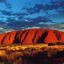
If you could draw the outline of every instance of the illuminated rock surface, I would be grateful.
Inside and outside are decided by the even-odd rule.
[[[46,44],[51,43],[56,43],[60,42],[63,43],[64,41],[64,32],[62,32],[54,30],[40,29],[27,29],[29,30],[25,30],[21,31],[22,30],[18,31],[15,31],[2,34],[0,34],[0,44],[7,44],[5,45],[10,44],[30,44],[43,43],[48,43]]]

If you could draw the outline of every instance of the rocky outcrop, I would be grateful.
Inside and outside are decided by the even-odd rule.
[[[7,44],[5,45],[10,44],[29,44],[42,43],[47,43],[45,44],[52,43],[58,43],[59,42],[64,43],[64,32],[59,31],[55,30],[41,29],[30,29],[26,30],[14,31],[2,34],[0,34],[0,44]]]

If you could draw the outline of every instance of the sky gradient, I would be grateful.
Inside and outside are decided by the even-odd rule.
[[[0,0],[0,33],[2,33],[15,30],[19,30],[31,28],[47,28],[54,29],[63,30],[64,32],[64,0]]]

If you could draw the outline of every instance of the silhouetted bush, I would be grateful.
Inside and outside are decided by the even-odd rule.
[[[52,46],[56,45],[56,43],[48,43],[48,46]]]

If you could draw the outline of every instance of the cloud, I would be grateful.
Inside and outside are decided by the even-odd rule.
[[[32,7],[27,7],[20,9],[22,10],[18,12],[15,12],[14,9],[12,11],[11,7],[12,7],[10,2],[9,4],[7,0],[0,0],[0,3],[4,3],[7,7],[7,8],[11,8],[9,9],[0,10],[0,11],[5,19],[6,19],[5,22],[0,21],[0,32],[6,32],[16,30],[26,29],[31,28],[35,28],[33,27],[40,28],[45,28],[56,29],[60,29],[60,30],[64,28],[64,26],[63,28],[61,23],[60,25],[62,26],[59,26],[59,24],[57,25],[58,24],[55,25],[56,20],[55,22],[53,21],[54,19],[52,21],[52,17],[53,15],[55,19],[55,15],[56,17],[58,14],[58,18],[60,14],[60,17],[62,14],[64,18],[64,1],[62,0],[55,0],[53,1],[51,0],[51,2],[46,4],[36,4]],[[44,13],[43,17],[41,14],[39,15],[38,13],[42,13],[43,14]],[[52,25],[48,24],[50,23],[54,24]],[[25,10],[24,12],[21,11]],[[49,16],[50,14],[50,18]],[[50,12],[51,11],[53,12]]]
[[[19,12],[14,13],[13,11],[7,10],[0,10],[0,11],[2,14],[2,16],[3,14],[5,18],[7,16],[6,20],[7,19],[9,18],[9,19],[13,18],[11,17],[18,18],[19,21],[21,19],[28,15],[27,13],[23,13]]]
[[[64,17],[64,9],[60,9],[59,11],[58,9],[59,15],[63,15]]]
[[[4,28],[6,25],[6,23],[1,21],[0,22],[0,33],[4,33],[5,32]]]
[[[0,27],[0,34],[3,33],[11,32],[12,31],[16,31],[13,29],[7,29],[6,27],[6,29],[2,27]]]
[[[27,13],[23,13],[19,12],[20,13],[14,13],[11,15],[18,16],[22,16],[27,15]]]
[[[54,23],[53,21],[46,17],[38,16],[38,17],[33,19],[32,18],[33,22],[38,22],[36,23],[41,22],[45,23],[49,22]]]
[[[32,14],[39,13],[41,11],[45,11],[45,13],[49,11],[50,10],[57,10],[63,8],[64,8],[64,0],[55,0],[53,1],[51,0],[50,3],[44,4],[46,5],[42,4],[36,4],[32,7],[30,7],[26,8],[28,7],[22,8],[26,10],[28,14]]]
[[[25,27],[26,24],[27,26],[27,22],[19,21],[9,21],[7,25],[7,27],[10,27],[8,28],[19,30],[23,28],[21,27]]]
[[[64,0],[54,0],[56,1],[51,1],[52,4],[55,4],[61,6],[59,7],[64,7]]]
[[[4,3],[7,8],[10,9],[12,8],[11,4],[7,2],[9,0],[0,0],[0,3]]]
[[[1,21],[0,22],[0,27],[2,27],[6,26],[6,23]]]
[[[34,26],[32,27],[28,27],[23,30],[28,29],[37,29],[41,27]]]
[[[0,12],[4,15],[11,16],[12,15],[12,11],[4,10],[0,10]]]
[[[42,14],[45,13],[44,16],[52,16],[56,15],[55,16],[59,14],[59,15],[63,15],[64,17],[63,13],[64,15],[63,11],[64,13],[64,10],[60,8],[63,8],[63,4],[60,3],[63,3],[64,1],[62,2],[61,0],[59,3],[59,0],[57,1],[58,0],[54,1],[51,1],[51,2],[44,5],[45,4],[36,4],[32,7],[28,7],[22,8],[20,12],[14,12],[10,10],[12,9],[8,10],[0,10],[0,13],[1,11],[2,15],[6,15],[3,17],[8,16],[10,20],[11,17],[15,17],[15,19],[19,20],[17,21],[22,21],[20,20],[24,19],[25,16],[29,16],[30,14],[30,16],[34,14],[34,16],[39,13],[41,12]],[[46,18],[47,19],[43,21],[44,23],[49,21],[48,20],[52,22],[48,17],[48,19]],[[51,13],[53,14],[47,12],[51,11],[49,10],[53,11],[51,10],[56,10]],[[25,10],[27,11],[23,12],[21,11],[25,9]],[[4,2],[4,0],[1,1]],[[52,13],[54,12],[55,14]],[[35,18],[34,20],[36,21]],[[7,2],[7,1],[6,0],[6,2]],[[60,9],[62,10],[59,10]],[[55,13],[55,11],[56,11],[56,12]],[[40,13],[40,15],[41,15],[41,14]],[[7,18],[6,17],[6,19],[7,19]],[[38,23],[38,20],[37,21]],[[47,21],[46,22],[46,20],[47,20]]]
[[[61,30],[62,31],[64,27],[64,24],[48,24],[44,23],[40,24],[39,25],[40,21],[39,22],[33,21],[29,22],[23,21],[16,21],[12,20],[14,21],[8,21],[8,23],[6,22],[0,22],[0,33],[8,32],[16,30],[21,30],[34,28],[43,28],[52,29]]]
[[[49,20],[48,18],[45,17],[41,17],[41,16],[35,18],[24,18],[24,20],[22,19],[21,20],[16,20],[16,19],[9,19],[7,20],[8,23],[7,23],[7,26],[6,27],[10,29],[14,29],[14,30],[21,30],[21,29],[24,29],[29,27],[34,27],[35,25],[36,27],[44,27],[45,25],[44,24],[50,22],[50,23],[54,23],[52,20]],[[28,21],[25,21],[25,20],[28,20]],[[41,21],[43,24],[41,24]],[[40,24],[39,24],[40,23]],[[47,27],[47,26],[46,27]]]
[[[43,4],[36,4],[34,5],[36,6],[27,8],[23,8],[21,9],[25,9],[29,15],[30,14],[38,13],[42,10],[43,10],[44,7]]]

